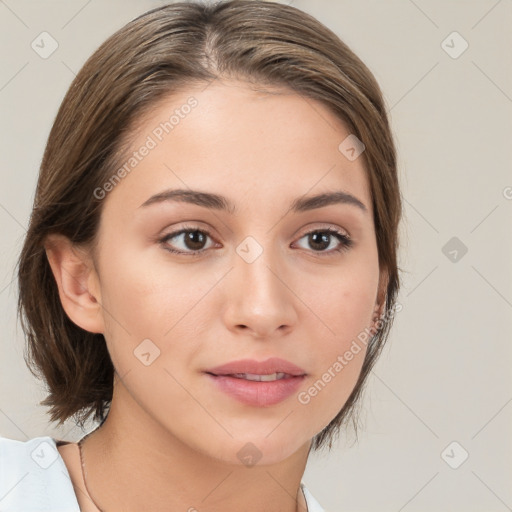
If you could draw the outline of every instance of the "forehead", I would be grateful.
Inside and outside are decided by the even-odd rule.
[[[346,125],[323,104],[285,88],[255,89],[243,82],[217,80],[212,83],[188,88],[168,96],[156,103],[146,115],[138,121],[133,131],[129,150],[121,163],[125,170],[123,179],[109,194],[108,201],[122,200],[124,206],[131,210],[137,208],[152,195],[171,188],[202,190],[233,198],[237,211],[251,203],[271,205],[291,201],[306,194],[311,195],[334,190],[342,190],[356,196],[371,210],[371,198],[363,157],[350,161],[338,148],[350,133]]]

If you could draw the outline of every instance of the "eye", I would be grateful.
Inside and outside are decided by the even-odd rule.
[[[331,254],[349,250],[353,245],[353,240],[346,234],[333,228],[324,228],[311,231],[305,234],[301,239],[308,238],[309,246],[314,248],[314,252]],[[338,244],[334,243],[335,247],[328,251],[324,250],[330,246],[337,240]]]
[[[204,247],[206,239],[211,237],[210,233],[206,230],[195,227],[185,227],[177,231],[168,234],[163,237],[159,241],[167,251],[177,254],[196,255],[204,251]],[[178,245],[180,242],[185,249],[175,249],[170,246],[168,242],[176,238]]]

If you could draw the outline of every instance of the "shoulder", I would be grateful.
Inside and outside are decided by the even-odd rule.
[[[0,510],[7,512],[22,510],[28,512],[36,511],[69,512],[79,512],[79,508],[66,466],[57,448],[57,440],[48,436],[35,437],[25,441],[20,441],[0,436]]]
[[[305,497],[308,509],[308,512],[326,512],[318,502],[313,496],[303,483],[300,483],[301,487],[303,491],[304,497]]]

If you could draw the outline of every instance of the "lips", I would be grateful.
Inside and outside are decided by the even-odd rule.
[[[248,359],[233,361],[223,365],[206,370],[206,373],[218,376],[224,376],[228,375],[237,377],[245,375],[260,376],[269,376],[273,374],[283,374],[287,377],[302,376],[306,375],[305,370],[290,362],[280,358],[274,357],[263,361],[259,361]]]
[[[247,360],[234,361],[208,370],[204,372],[215,386],[219,390],[245,405],[264,407],[272,406],[288,398],[297,391],[307,375],[303,369],[288,361],[278,358],[270,358],[265,361]]]

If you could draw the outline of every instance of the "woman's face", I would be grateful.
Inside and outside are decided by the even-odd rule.
[[[217,82],[189,90],[161,101],[137,128],[124,169],[101,190],[106,190],[101,221],[94,294],[101,304],[103,330],[117,374],[113,402],[123,397],[135,416],[136,408],[167,433],[193,449],[237,465],[243,462],[240,450],[253,450],[261,465],[281,461],[305,445],[331,421],[344,405],[358,378],[367,348],[357,337],[371,326],[379,284],[379,267],[370,191],[361,158],[350,148],[349,130],[321,104],[284,89],[275,94],[255,92],[242,82]],[[214,369],[231,362],[248,359],[262,362],[277,357],[297,366],[296,375],[287,367]],[[288,373],[284,378],[269,382],[256,382],[248,374]],[[339,193],[337,201],[307,200],[315,195]],[[165,199],[165,195],[178,189],[187,193]],[[231,372],[242,373],[237,377],[219,376]]]

